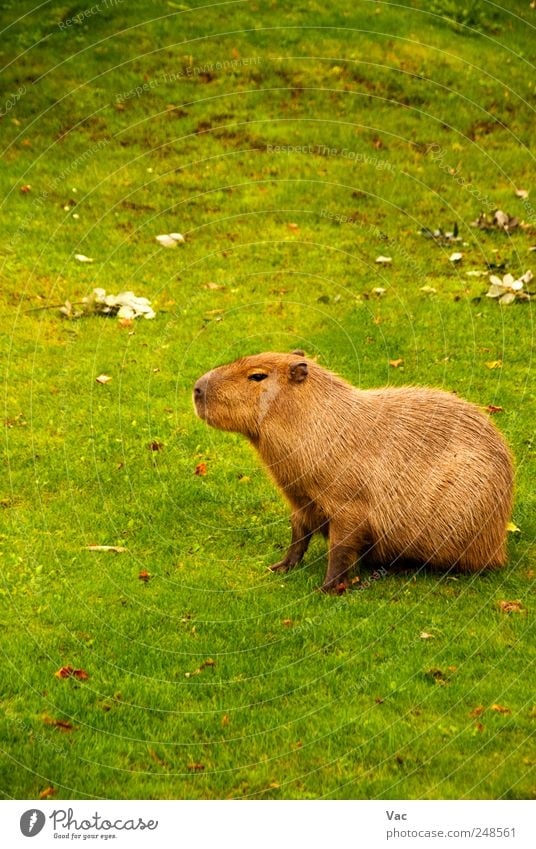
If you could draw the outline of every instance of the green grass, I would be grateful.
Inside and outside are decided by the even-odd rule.
[[[30,2],[2,3],[0,57],[3,66],[0,275],[5,436],[0,498],[1,569],[0,792],[3,798],[36,798],[49,786],[61,798],[534,798],[534,579],[533,304],[502,306],[484,297],[488,280],[464,274],[503,261],[516,276],[534,265],[535,221],[532,159],[534,26],[526,0],[510,2],[507,11],[482,1],[458,13],[453,3],[360,3],[350,15],[346,3],[231,3],[196,11],[201,5],[122,3],[70,25],[64,23],[89,6],[52,1],[35,13]],[[361,387],[407,383],[432,384],[505,409],[495,418],[517,457],[517,493],[507,569],[484,577],[391,574],[339,599],[316,593],[326,567],[325,544],[315,540],[301,568],[281,579],[266,570],[288,543],[288,511],[243,439],[207,429],[192,413],[191,386],[206,369],[246,353],[300,347]],[[95,286],[149,296],[158,316],[127,329],[103,317],[63,321],[54,305],[83,299]],[[507,234],[470,228],[479,211],[495,206],[517,215],[532,227]],[[439,247],[418,234],[421,226],[451,229],[455,221],[466,243],[461,268],[447,259],[458,246]],[[173,252],[156,245],[155,234],[184,232],[187,243]],[[88,671],[86,682],[54,677],[64,664]],[[123,554],[88,552],[91,543],[125,546]],[[522,613],[501,614],[499,600],[521,600]],[[46,723],[44,718],[72,722],[71,732]],[[393,256],[392,268],[375,265],[378,254]],[[526,202],[513,195],[516,188],[533,189]],[[95,258],[92,265],[75,262],[75,252]],[[106,386],[94,382],[102,371],[113,378]],[[199,462],[207,463],[206,478],[193,474]]]

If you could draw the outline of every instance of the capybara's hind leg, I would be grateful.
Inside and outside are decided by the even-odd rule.
[[[495,553],[487,557],[478,556],[478,552],[475,553],[470,550],[461,557],[455,565],[455,569],[465,573],[476,573],[484,571],[489,571],[503,567],[506,559],[504,547],[500,547]]]
[[[504,566],[506,559],[506,530],[501,534],[498,527],[492,528],[489,522],[464,550],[455,567],[464,572],[479,572],[485,570],[492,570]]]

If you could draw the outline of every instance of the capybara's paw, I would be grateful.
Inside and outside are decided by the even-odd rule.
[[[291,567],[292,569],[292,565],[287,560],[283,560],[269,567],[270,571],[275,572],[279,572],[284,573],[288,572]]]
[[[327,594],[336,595],[341,595],[346,592],[348,588],[348,584],[344,582],[335,583],[331,582],[326,582],[320,587],[320,591]]]

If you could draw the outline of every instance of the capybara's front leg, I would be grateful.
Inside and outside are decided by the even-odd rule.
[[[327,593],[332,593],[337,591],[341,584],[345,584],[347,576],[357,557],[356,549],[352,546],[348,546],[340,543],[330,545],[328,564],[328,569],[321,590]]]
[[[283,560],[275,564],[270,567],[271,571],[280,572],[286,572],[300,563],[308,548],[310,540],[314,532],[309,526],[302,510],[296,510],[292,515],[291,523],[292,527],[292,537],[290,546]]]
[[[337,591],[341,584],[345,584],[349,572],[356,561],[363,546],[365,536],[363,526],[350,530],[330,522],[328,566],[327,572],[321,590],[327,593],[332,593]]]

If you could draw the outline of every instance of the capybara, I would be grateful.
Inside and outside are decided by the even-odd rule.
[[[506,527],[511,511],[513,491],[513,467],[510,452],[501,434],[479,408],[449,392],[430,388],[409,387],[359,390],[296,350],[292,353],[265,353],[246,357],[207,372],[194,386],[194,405],[198,416],[214,427],[243,434],[257,449],[268,470],[292,507],[292,540],[284,559],[270,568],[285,572],[300,563],[315,531],[329,537],[329,563],[322,590],[335,591],[346,581],[350,568],[360,555],[382,566],[409,560],[445,571],[455,567],[467,573],[500,566],[505,562]]]

